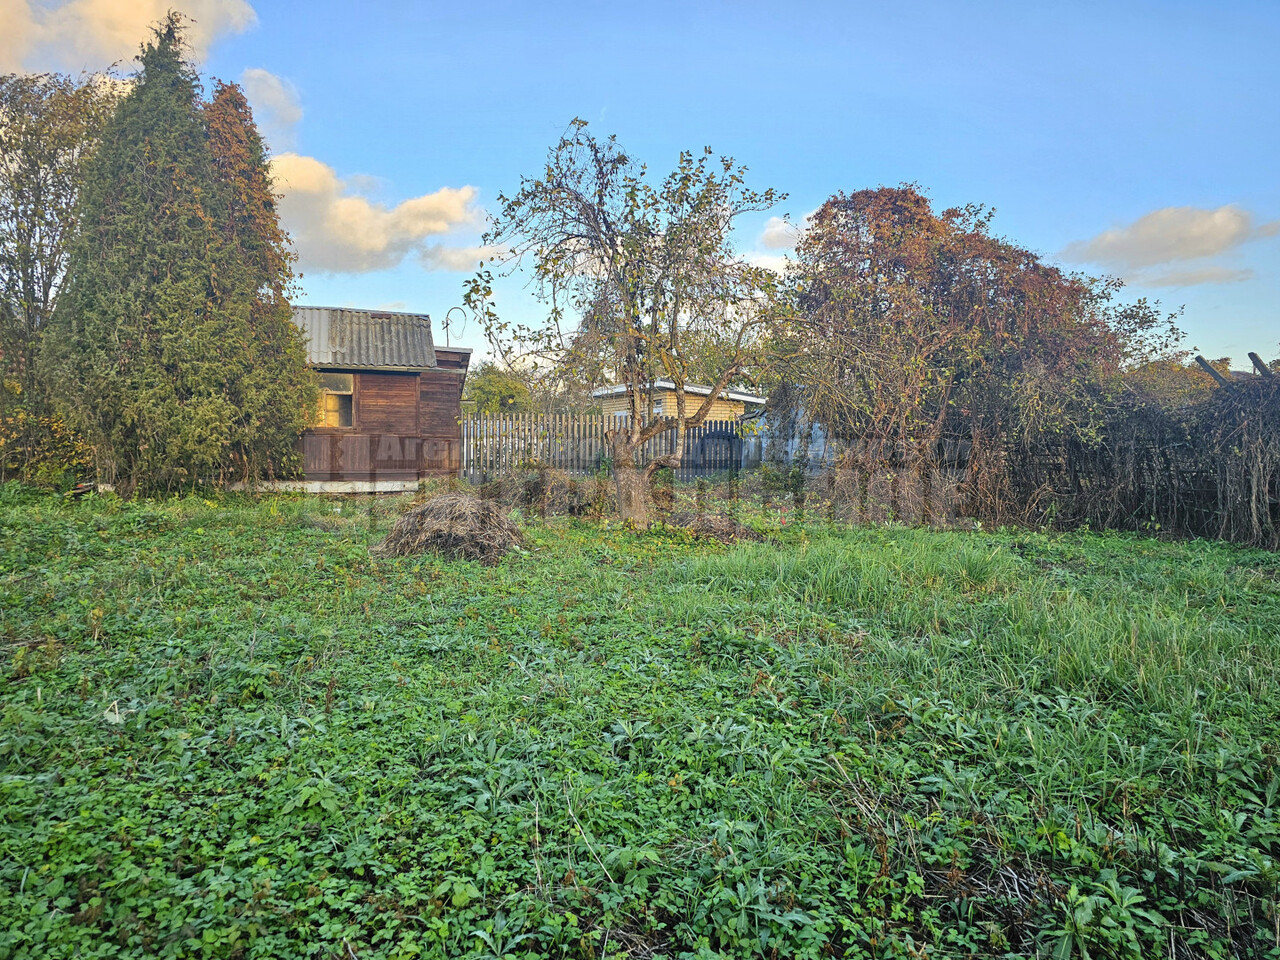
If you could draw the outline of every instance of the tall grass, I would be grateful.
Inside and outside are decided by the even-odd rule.
[[[914,682],[931,675],[962,703],[978,704],[996,692],[1056,691],[1123,704],[1146,711],[1252,716],[1280,700],[1280,635],[1273,629],[1280,611],[1280,585],[1259,571],[1230,574],[1226,564],[1181,557],[1161,545],[1169,561],[1133,571],[1108,568],[1094,552],[1130,544],[1141,550],[1143,541],[1112,538],[989,536],[901,529],[828,533],[788,551],[765,545],[745,547],[723,555],[692,558],[679,567],[683,583],[717,596],[744,598],[760,609],[780,610],[798,604],[828,615],[848,631],[869,630],[868,652],[885,677]],[[1026,555],[1028,543],[1059,549],[1058,563]],[[1225,560],[1233,555],[1224,548],[1202,543],[1197,549]]]

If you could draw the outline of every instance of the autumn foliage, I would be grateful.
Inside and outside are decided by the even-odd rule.
[[[55,74],[11,74],[0,77],[0,479],[16,478],[48,485],[64,484],[87,470],[90,452],[80,438],[50,408],[47,384],[39,375],[36,361],[44,331],[62,283],[70,243],[76,228],[76,208],[85,167],[97,146],[100,134],[117,101],[116,87],[107,76],[89,75],[76,78]]]
[[[779,395],[847,447],[844,466],[866,472],[883,469],[933,471],[944,462],[966,461],[966,512],[998,521],[1027,516],[1028,497],[1018,487],[1017,464],[1046,442],[1069,438],[1088,443],[1100,436],[1122,372],[1138,358],[1157,354],[1171,342],[1173,330],[1144,303],[1121,308],[1112,301],[1117,285],[1063,272],[1030,251],[990,234],[991,213],[974,205],[936,213],[920,189],[910,185],[834,195],[816,211],[797,249],[795,316],[778,337],[788,388]]]

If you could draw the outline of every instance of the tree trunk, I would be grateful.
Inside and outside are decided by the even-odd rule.
[[[918,475],[921,493],[921,511],[920,520],[922,524],[927,526],[932,524],[934,519],[933,502],[933,480],[936,472],[934,460],[931,454],[927,451],[918,458]]]
[[[635,464],[633,454],[629,454],[614,459],[614,473],[620,517],[625,521],[630,521],[638,527],[646,528],[650,525],[649,480],[648,473]]]
[[[871,521],[869,509],[869,495],[872,476],[871,461],[869,454],[864,461],[858,465],[858,511],[860,515],[860,522],[868,525]]]

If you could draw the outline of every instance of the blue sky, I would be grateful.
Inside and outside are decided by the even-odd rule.
[[[1280,351],[1280,2],[1162,3],[605,3],[437,4],[189,0],[205,74],[243,82],[279,158],[286,222],[299,241],[307,302],[421,309],[439,319],[460,299],[487,206],[540,164],[571,118],[581,117],[662,173],[682,150],[708,145],[749,165],[752,185],[777,187],[791,196],[776,210],[798,220],[833,192],[915,180],[943,207],[975,201],[996,208],[995,232],[1076,268],[1129,277],[1126,295],[1184,307],[1188,345],[1244,365],[1246,350]],[[124,43],[130,24],[169,4],[148,0],[0,0],[6,19],[28,18],[25,47],[11,42],[6,56],[24,66],[96,67]],[[510,283],[500,290],[499,309],[525,320],[537,315],[527,292]],[[761,242],[767,213],[742,228],[740,248],[765,257],[786,252]],[[462,342],[482,348],[477,330],[469,329]]]

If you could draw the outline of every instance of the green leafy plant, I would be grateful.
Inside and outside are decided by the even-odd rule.
[[[1263,957],[1274,956],[1280,775],[1273,734],[1280,711],[1280,593],[1275,554],[1206,542],[1169,543],[1132,536],[843,527],[810,517],[779,525],[776,510],[745,496],[736,509],[773,541],[732,545],[556,515],[527,526],[528,550],[494,565],[369,554],[407,501],[303,497],[67,498],[6,484],[0,499],[0,956],[413,957],[797,956]],[[674,495],[688,507],[699,490],[677,484]],[[708,509],[720,509],[721,488],[706,485]]]

